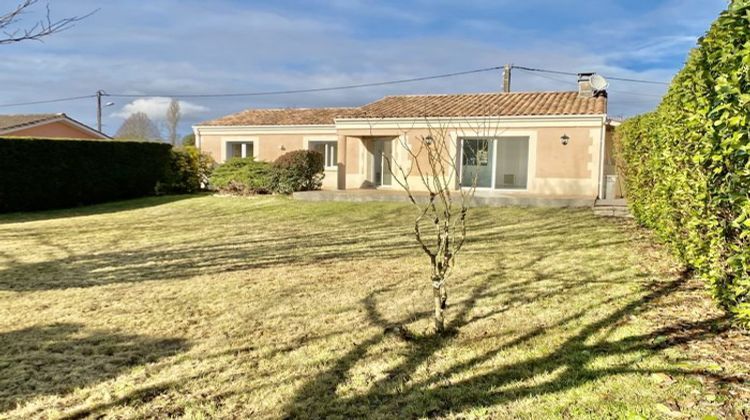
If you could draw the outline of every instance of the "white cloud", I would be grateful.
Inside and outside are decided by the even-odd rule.
[[[151,97],[138,99],[123,106],[122,109],[112,114],[114,117],[126,118],[135,113],[140,112],[146,113],[152,120],[164,120],[171,98],[165,97]],[[199,116],[205,113],[210,109],[207,107],[185,101],[179,101],[182,116],[188,118]]]

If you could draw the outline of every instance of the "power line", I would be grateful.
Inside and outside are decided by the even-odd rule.
[[[405,79],[386,81],[328,87],[290,90],[266,91],[243,93],[198,94],[186,94],[182,95],[162,94],[108,94],[106,96],[128,98],[153,97],[205,98],[236,97],[261,96],[284,95],[288,94],[309,93],[350,89],[399,84],[438,79],[499,70],[504,66],[494,66],[492,67],[428,76]]]
[[[533,76],[546,79],[555,81],[566,84],[575,84],[575,82],[570,80],[566,80],[554,77],[539,73],[530,73],[531,76]]]
[[[562,75],[574,76],[578,76],[578,73],[554,70],[534,68],[514,65],[513,68],[525,71],[532,72],[546,73]],[[668,85],[671,83],[667,82],[639,79],[627,78],[612,76],[607,76],[608,79],[635,83],[654,84],[664,85]]]
[[[652,94],[635,92],[630,92],[617,90],[607,89],[607,92],[619,94],[639,97],[654,98],[662,98],[663,95]],[[533,76],[546,79],[555,81],[560,83],[569,84],[575,83],[570,80],[566,80],[546,75],[546,74],[536,72],[532,73],[528,73]],[[622,100],[618,99],[618,102],[622,102]]]
[[[267,96],[322,92],[381,86],[392,85],[447,78],[493,71],[502,70],[504,66],[494,66],[490,67],[457,72],[404,79],[327,87],[302,89],[269,91],[262,91],[242,93],[188,94],[107,94],[102,96],[127,98],[160,97],[201,98],[242,97],[261,96]],[[544,75],[544,73],[577,77],[578,73],[513,65],[512,68],[529,72],[534,75],[561,82],[568,83],[563,80]],[[80,96],[15,103],[0,104],[0,108],[45,104],[93,98],[98,95],[84,95]],[[616,80],[637,83],[668,85],[669,83],[656,81],[608,76],[609,80]]]
[[[86,96],[81,96],[61,98],[45,100],[41,100],[28,102],[14,103],[4,104],[0,104],[0,107],[13,107],[20,106],[53,103],[61,102],[84,99],[93,98],[97,95],[84,95]]]

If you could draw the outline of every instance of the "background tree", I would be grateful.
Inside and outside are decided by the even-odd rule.
[[[115,137],[119,139],[140,140],[161,140],[161,134],[158,128],[144,112],[138,112],[132,114],[125,120],[116,133]]]
[[[51,14],[48,3],[46,6],[46,17],[36,21],[31,24],[21,27],[19,26],[23,14],[30,12],[34,5],[38,4],[38,0],[25,0],[16,4],[15,8],[7,12],[0,14],[0,45],[13,43],[28,40],[35,40],[40,41],[44,38],[51,35],[74,27],[76,23],[88,17],[97,11],[98,9],[82,16],[76,16],[55,20],[51,19]]]
[[[182,142],[182,146],[195,146],[195,133],[191,133],[184,136],[183,137],[181,141]]]
[[[172,99],[167,109],[165,121],[167,126],[168,140],[173,146],[177,146],[177,139],[178,137],[177,130],[181,117],[181,113],[179,101],[175,99]]]
[[[435,329],[439,334],[445,330],[444,313],[446,309],[448,297],[446,283],[449,273],[466,239],[468,210],[476,189],[476,174],[470,185],[457,188],[458,182],[457,141],[453,140],[445,129],[430,129],[428,136],[416,136],[417,145],[408,145],[407,136],[403,136],[398,140],[402,150],[409,154],[410,162],[409,167],[404,167],[392,156],[382,156],[394,179],[406,192],[410,201],[417,211],[414,223],[414,235],[420,247],[429,258],[431,267],[430,278],[433,292]],[[416,193],[409,181],[409,176],[415,173],[428,195],[423,196]]]

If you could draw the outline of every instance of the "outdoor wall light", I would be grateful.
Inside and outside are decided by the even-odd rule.
[[[560,139],[561,139],[561,144],[564,146],[569,144],[570,138],[567,134],[563,134]]]
[[[430,135],[429,135],[424,138],[424,143],[429,146],[430,145],[432,145],[434,140],[432,136]]]
[[[285,151],[285,146],[283,145],[279,145],[279,149],[283,151],[284,149]]]

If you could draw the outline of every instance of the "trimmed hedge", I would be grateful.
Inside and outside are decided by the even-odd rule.
[[[238,195],[269,194],[269,193],[290,194],[297,191],[305,191],[321,189],[324,167],[323,155],[318,152],[305,150],[296,150],[284,154],[271,164],[261,161],[255,161],[253,157],[243,158],[233,158],[216,168],[211,178],[210,185],[223,193]]]
[[[0,212],[39,210],[68,207],[152,195],[158,182],[164,178],[171,161],[171,146],[163,143],[146,142],[44,139],[6,138],[0,140]]]
[[[668,93],[655,112],[628,120],[618,128],[617,149],[622,162],[628,199],[635,217],[644,225],[654,230],[688,266],[709,282],[715,298],[743,324],[750,326],[750,0],[733,0],[690,54],[685,66],[673,81]]]
[[[221,165],[214,171],[210,181],[211,186],[223,193],[237,195],[268,194],[272,192],[271,175],[272,177],[272,166],[268,163],[259,161],[255,161],[253,157],[245,158],[232,158]]]
[[[288,194],[298,191],[306,191],[317,190],[321,188],[324,174],[324,158],[322,154],[316,151],[308,150],[295,150],[284,154],[278,158],[273,164],[273,176],[272,182],[274,191],[279,193]]]
[[[171,149],[171,161],[165,179],[158,184],[157,189],[157,193],[169,193],[173,194],[190,193],[195,193],[201,191],[207,184],[215,166],[215,162],[211,156],[202,152],[194,146],[185,146]]]

